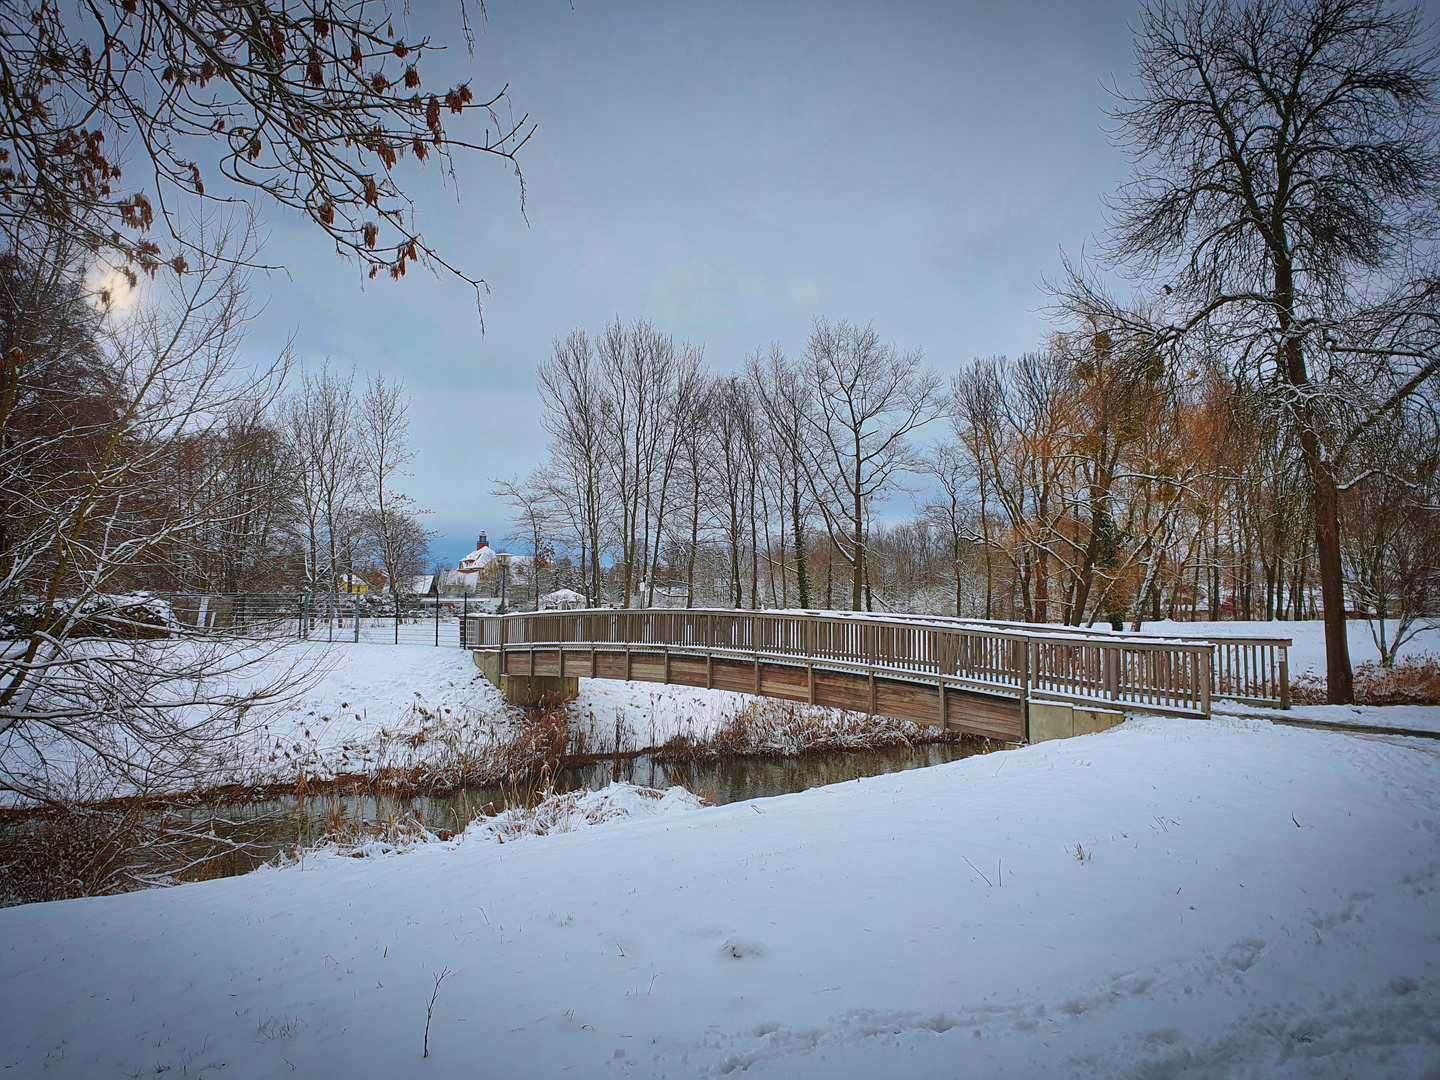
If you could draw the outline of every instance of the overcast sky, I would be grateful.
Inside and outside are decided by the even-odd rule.
[[[1102,228],[1100,197],[1126,176],[1127,162],[1102,134],[1103,82],[1128,80],[1135,3],[1066,2],[942,4],[695,4],[491,0],[472,63],[465,50],[453,0],[412,0],[407,39],[425,32],[454,44],[445,56],[425,61],[428,87],[445,77],[471,78],[479,96],[508,83],[514,104],[539,125],[521,160],[528,188],[527,225],[515,180],[490,160],[460,160],[459,196],[432,168],[414,188],[423,206],[422,226],[450,259],[490,282],[483,337],[469,288],[413,270],[402,282],[366,282],[302,222],[270,212],[267,257],[290,272],[256,282],[265,306],[247,346],[262,357],[293,335],[299,357],[403,378],[412,392],[413,474],[406,483],[441,534],[435,553],[453,563],[484,527],[494,540],[508,533],[508,509],[489,495],[490,479],[528,473],[545,455],[533,375],[557,335],[639,317],[703,347],[712,368],[730,371],[772,340],[798,354],[815,316],[869,323],[903,349],[919,348],[946,377],[971,356],[1026,351],[1046,334],[1041,279],[1057,274],[1061,249],[1077,254]]]

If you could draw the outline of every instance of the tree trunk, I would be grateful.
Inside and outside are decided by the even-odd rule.
[[[800,608],[809,609],[811,605],[807,562],[808,554],[803,532],[798,474],[799,463],[797,458],[792,491],[792,507],[794,538],[794,546],[797,568],[797,581]]]
[[[1349,657],[1338,517],[1338,488],[1329,462],[1319,459],[1313,468],[1314,484],[1313,508],[1317,558],[1321,587],[1326,648],[1327,702],[1331,704],[1352,704],[1354,699],[1353,674]]]

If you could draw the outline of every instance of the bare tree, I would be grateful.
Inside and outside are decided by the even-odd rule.
[[[361,519],[362,531],[376,554],[392,591],[398,594],[401,582],[411,575],[422,571],[424,558],[416,541],[431,535],[418,522],[419,511],[410,497],[393,487],[395,480],[413,456],[408,446],[408,410],[410,399],[402,380],[387,381],[382,373],[369,378],[360,403],[354,460],[362,494],[368,503]]]
[[[1397,8],[1380,0],[1239,0],[1177,7],[1163,0],[1144,5],[1136,35],[1138,92],[1118,95],[1116,140],[1133,155],[1134,176],[1113,203],[1106,255],[1146,281],[1165,285],[1171,320],[1135,319],[1079,271],[1062,290],[1069,309],[1088,317],[1099,314],[1158,333],[1163,346],[1194,348],[1202,335],[1261,387],[1294,431],[1309,486],[1326,635],[1328,697],[1333,703],[1352,701],[1338,500],[1357,438],[1379,418],[1402,409],[1440,368],[1434,233],[1440,166],[1436,135],[1437,52],[1421,7]]]
[[[953,592],[956,616],[964,616],[967,587],[973,575],[972,563],[975,553],[985,542],[978,528],[979,502],[971,496],[974,471],[965,453],[957,443],[943,440],[935,446],[925,460],[922,471],[938,483],[939,491],[922,509],[923,519],[939,528],[944,536],[953,582]]]
[[[540,571],[542,560],[555,554],[554,532],[558,531],[557,510],[553,503],[554,491],[544,470],[537,470],[523,484],[517,479],[492,481],[491,495],[504,498],[514,510],[516,528],[511,538],[530,548],[532,555],[533,610],[539,610],[541,599],[541,578]]]
[[[714,390],[709,415],[714,456],[709,473],[712,511],[723,541],[727,565],[729,603],[737,609],[745,603],[744,572],[747,527],[753,522],[752,509],[755,493],[753,481],[756,449],[756,422],[753,393],[748,383],[737,375],[719,379]],[[753,586],[750,603],[755,606]]]
[[[800,371],[789,363],[778,343],[772,343],[769,353],[762,357],[759,351],[747,358],[747,374],[764,412],[773,447],[767,456],[775,473],[781,505],[787,508],[797,579],[798,604],[802,609],[809,608],[812,602],[807,562],[806,533],[809,520],[808,492],[804,474],[808,455],[804,441],[813,434],[806,418],[812,403]],[[784,525],[786,514],[782,513],[781,556],[784,560]]]
[[[542,405],[541,424],[550,436],[551,484],[565,488],[565,501],[575,522],[587,602],[596,605],[603,603],[601,564],[605,546],[605,508],[607,500],[605,448],[608,408],[591,341],[584,331],[576,329],[565,340],[555,339],[552,358],[541,364],[537,372]]]
[[[681,482],[685,496],[684,515],[673,530],[677,550],[684,554],[686,586],[686,608],[693,607],[695,603],[696,571],[700,556],[701,536],[706,526],[710,498],[707,484],[714,452],[713,433],[716,384],[713,379],[704,379],[695,390],[688,422],[679,429]]]
[[[811,436],[800,444],[806,447],[808,479],[832,541],[852,570],[851,606],[860,611],[865,604],[865,540],[870,505],[894,489],[901,473],[913,464],[906,436],[941,413],[938,376],[922,367],[921,352],[900,353],[893,345],[882,345],[872,326],[860,327],[844,322],[834,325],[818,319],[808,340],[802,374],[811,406],[805,418]]]
[[[623,606],[629,607],[636,584],[648,576],[649,536],[659,495],[655,475],[667,440],[666,431],[679,363],[672,338],[656,331],[650,322],[639,319],[627,328],[617,319],[597,338],[596,351],[608,409],[607,438],[604,447],[610,486],[619,516],[617,535]]]
[[[330,591],[333,600],[343,576],[349,569],[343,558],[353,534],[360,475],[356,425],[358,408],[354,395],[354,371],[342,376],[332,371],[327,361],[318,373],[302,372],[300,382],[284,404],[286,423],[298,462],[298,481],[308,545],[306,576],[311,591]]]
[[[226,506],[222,513],[200,515],[208,523],[190,532],[166,559],[170,574],[147,574],[149,587],[199,593],[279,592],[303,575],[304,556],[302,538],[296,527],[301,517],[295,497],[296,469],[290,445],[275,419],[272,400],[259,397],[236,402],[226,412],[217,428],[179,438],[173,462],[175,500],[183,506]]]
[[[660,419],[648,466],[652,487],[657,489],[650,494],[656,511],[652,530],[647,512],[646,533],[653,533],[653,544],[648,561],[649,567],[646,604],[653,607],[657,572],[665,529],[667,511],[673,514],[675,497],[673,488],[678,476],[686,432],[694,428],[699,418],[705,398],[704,388],[709,378],[704,366],[703,351],[685,342],[673,370],[670,384],[661,388],[670,395]]]
[[[1433,416],[1376,427],[1361,452],[1369,468],[1341,494],[1343,553],[1352,591],[1364,609],[1383,667],[1394,666],[1400,648],[1440,617],[1440,431]]]
[[[252,369],[235,355],[247,316],[244,303],[243,236],[199,236],[213,255],[199,259],[192,273],[156,286],[133,309],[96,318],[86,312],[79,273],[28,273],[22,280],[46,285],[39,293],[8,290],[6,318],[26,362],[11,366],[1,440],[5,497],[5,571],[0,596],[7,641],[0,643],[0,788],[28,800],[57,802],[149,790],[197,780],[254,709],[291,693],[306,675],[293,666],[265,676],[271,649],[185,639],[162,601],[114,596],[235,517],[237,501],[213,476],[198,482],[186,498],[175,497],[175,461],[197,440],[222,439],[232,411],[271,396],[285,374],[286,356]],[[38,307],[55,313],[54,323],[11,315]],[[234,465],[218,453],[207,459],[212,474]],[[47,254],[63,257],[63,244]]]

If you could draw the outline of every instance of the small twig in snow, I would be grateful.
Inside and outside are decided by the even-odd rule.
[[[966,857],[962,855],[962,859],[964,859],[971,868],[975,872],[984,880],[989,887],[994,887],[988,878]]]
[[[428,1058],[428,1035],[433,1014],[433,1008],[437,998],[440,986],[444,979],[452,973],[447,965],[443,971],[434,977],[434,988],[427,1009],[427,1017],[424,1034],[423,1051],[422,1058]]]

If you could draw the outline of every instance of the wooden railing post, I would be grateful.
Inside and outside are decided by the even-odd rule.
[[[1025,740],[1031,742],[1030,721],[1030,693],[1032,682],[1032,656],[1036,643],[1027,638],[1022,640],[1023,652],[1023,659],[1021,665],[1021,690],[1022,716]]]

